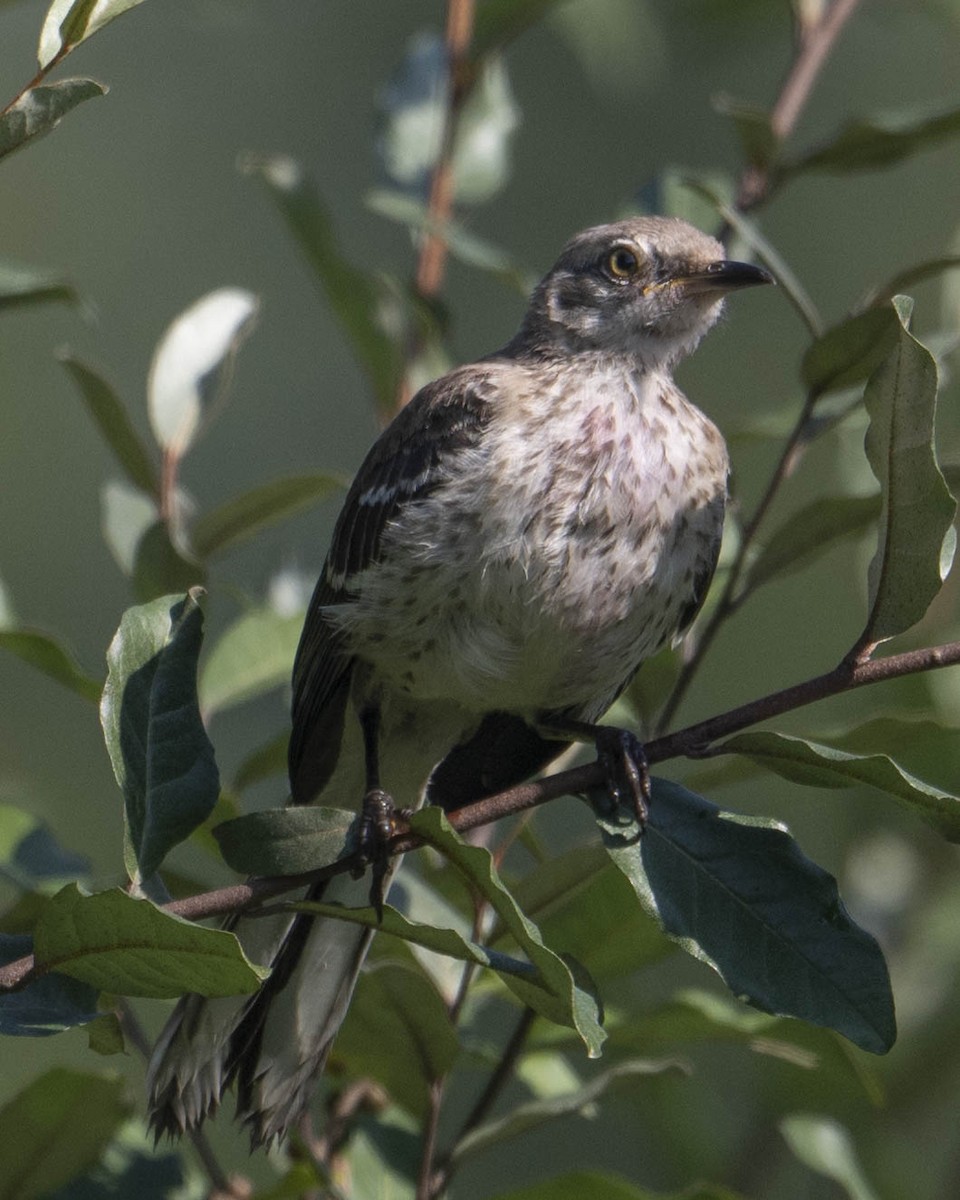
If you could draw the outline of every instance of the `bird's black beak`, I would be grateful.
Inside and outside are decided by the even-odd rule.
[[[776,283],[773,276],[763,268],[752,264],[730,260],[722,260],[711,264],[704,270],[687,275],[678,280],[686,292],[693,294],[704,293],[713,291],[722,292],[735,290],[745,287]]]

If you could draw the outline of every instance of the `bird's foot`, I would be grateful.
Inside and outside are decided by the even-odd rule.
[[[358,849],[363,865],[371,868],[370,902],[377,915],[378,921],[383,919],[384,885],[390,863],[389,842],[399,832],[398,819],[404,815],[404,811],[396,809],[393,798],[381,788],[371,788],[363,798]]]
[[[638,738],[628,730],[605,726],[599,726],[596,732],[596,745],[598,760],[605,774],[606,790],[611,801],[617,805],[624,803],[632,807],[641,830],[646,826],[651,798],[651,788],[649,770],[644,747]]]

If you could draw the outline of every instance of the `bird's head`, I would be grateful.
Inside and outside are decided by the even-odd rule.
[[[534,292],[520,337],[537,353],[574,353],[594,350],[633,355],[649,368],[667,367],[691,352],[720,315],[725,295],[732,290],[773,281],[768,273],[755,265],[727,260],[721,243],[679,219],[642,217],[590,228],[575,236]]]

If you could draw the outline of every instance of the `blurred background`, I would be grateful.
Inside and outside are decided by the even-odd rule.
[[[244,156],[283,154],[297,159],[329,205],[342,251],[359,267],[409,279],[416,251],[405,228],[371,210],[367,196],[384,181],[377,146],[384,94],[417,33],[442,30],[444,6],[437,1],[193,0],[143,4],[78,49],[58,74],[89,75],[110,86],[107,97],[81,105],[46,139],[5,160],[0,171],[0,260],[56,270],[76,288],[82,301],[0,311],[0,577],[17,617],[63,638],[91,674],[102,674],[104,652],[132,593],[99,535],[101,490],[118,472],[56,354],[65,346],[109,378],[146,436],[145,385],[154,346],[171,319],[200,296],[225,284],[251,289],[262,301],[259,325],[239,355],[228,409],[185,462],[181,479],[202,510],[276,476],[329,469],[349,477],[379,426],[366,379],[260,180],[237,169]],[[791,6],[764,0],[567,0],[509,46],[504,59],[517,121],[505,186],[464,216],[472,232],[499,245],[526,274],[542,274],[572,231],[619,215],[647,197],[667,169],[738,176],[742,152],[732,124],[713,105],[718,94],[769,107],[791,57]],[[955,852],[875,793],[813,791],[765,778],[710,792],[719,803],[784,819],[810,855],[840,877],[853,912],[886,941],[902,1035],[887,1060],[865,1064],[889,1099],[887,1109],[843,1099],[870,1176],[882,1196],[945,1197],[960,1193],[960,1151],[950,1118],[960,1095],[960,879]],[[839,319],[863,293],[909,265],[960,251],[960,159],[949,139],[881,172],[804,175],[759,216],[764,234],[798,273],[828,322]],[[44,817],[105,887],[121,874],[120,801],[92,707],[10,655],[0,658],[0,798]],[[806,572],[769,585],[725,629],[680,716],[684,723],[831,668],[862,628],[872,538],[840,544]],[[764,289],[735,298],[723,325],[681,370],[680,384],[726,432],[734,458],[736,495],[750,510],[802,398],[796,370],[808,337],[784,296]],[[866,0],[839,40],[794,136],[799,149],[815,144],[854,116],[958,104],[960,6],[953,0]],[[709,1050],[698,1063],[701,1086],[655,1100],[713,1133],[701,1166],[765,1196],[835,1197],[838,1186],[782,1163],[773,1188],[753,1161],[768,1107],[797,1081],[736,1051]],[[209,579],[208,639],[213,639],[283,571],[316,576],[339,503],[336,497],[230,551]],[[452,259],[444,289],[451,359],[465,362],[511,337],[525,305],[518,288]],[[781,728],[821,733],[894,710],[956,723],[960,678],[943,674],[836,700],[782,721]],[[869,492],[873,482],[862,456],[863,425],[852,420],[818,445],[772,524],[820,492]],[[33,76],[43,2],[0,3],[0,92],[5,103]],[[214,719],[211,734],[226,771],[286,721],[287,695],[280,689]],[[916,286],[915,331],[943,338],[960,325],[960,286],[947,274]],[[85,1045],[75,1037],[6,1043],[3,1091]],[[957,636],[956,589],[948,589],[905,646]],[[949,379],[941,397],[941,431],[947,458],[960,459],[957,383]],[[668,1121],[628,1102],[616,1116],[621,1152],[638,1123],[665,1135]],[[479,1196],[510,1181],[466,1174],[458,1196]],[[559,1168],[564,1152],[546,1137],[531,1148]],[[960,755],[925,775],[956,785]],[[629,1004],[629,981],[610,1000]],[[658,1186],[677,1184],[661,1163]],[[263,802],[284,799],[276,780]],[[563,844],[562,812],[551,836]]]

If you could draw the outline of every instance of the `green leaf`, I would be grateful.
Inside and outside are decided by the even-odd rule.
[[[593,978],[600,980],[620,976],[656,961],[673,950],[671,943],[664,937],[658,923],[634,903],[629,884],[600,846],[576,846],[568,852],[545,861],[513,888],[513,895],[520,908],[539,925],[544,940],[548,945],[562,948],[585,966]],[[491,941],[495,946],[498,931],[493,930]]]
[[[200,676],[199,688],[202,710],[208,716],[275,688],[289,685],[294,658],[303,624],[303,613],[290,616],[281,615],[267,605],[246,612],[227,628],[214,645],[205,660]]]
[[[65,973],[100,990],[120,995],[169,998],[192,992],[211,997],[253,993],[269,972],[248,962],[235,936],[224,930],[204,928],[163,912],[148,900],[135,899],[119,888],[87,895],[75,885],[68,885],[49,901],[35,929],[35,958],[38,969]]]
[[[0,158],[19,149],[29,141],[52,131],[66,113],[84,101],[105,94],[106,88],[92,79],[68,79],[56,83],[35,86],[22,93],[15,102],[0,114]]]
[[[88,1046],[91,1051],[104,1057],[125,1053],[125,1043],[123,1031],[116,1013],[112,1012],[106,1012],[101,1014],[89,1024],[87,1031],[88,1041]]]
[[[143,0],[53,0],[42,26],[38,50],[38,59],[41,70],[50,67],[54,60],[60,58],[118,16],[141,3]]]
[[[238,766],[232,781],[233,790],[240,792],[253,785],[274,775],[286,773],[289,738],[289,731],[284,729],[277,735],[250,753]]]
[[[909,333],[908,324],[912,302],[897,297],[892,303],[900,322],[895,348],[870,378],[863,400],[870,420],[864,444],[870,465],[881,486],[882,502],[878,548],[869,570],[870,613],[862,638],[863,644],[880,642],[908,630],[924,616],[949,570],[955,547],[953,523],[957,508],[937,463],[934,436],[938,378],[936,363],[929,351]]]
[[[50,974],[31,980],[27,986],[19,990],[0,994],[0,1034],[10,1036],[48,1036],[78,1025],[88,1024],[98,1018],[97,989],[64,975]],[[30,936],[19,934],[0,934],[0,965],[6,965],[32,954],[33,941]]]
[[[55,272],[17,265],[7,262],[0,262],[0,309],[19,307],[39,302],[62,301],[77,303],[79,298],[74,288]]]
[[[147,400],[149,418],[157,443],[169,454],[180,458],[192,444],[215,405],[223,402],[238,350],[254,326],[259,306],[257,298],[250,292],[236,288],[221,288],[206,295],[178,316],[167,329],[157,346],[150,369]]]
[[[451,1162],[458,1165],[467,1159],[490,1148],[561,1117],[584,1113],[612,1088],[635,1084],[637,1080],[669,1071],[686,1070],[677,1059],[650,1060],[641,1059],[623,1062],[596,1076],[588,1083],[575,1091],[548,1099],[521,1104],[501,1118],[486,1123],[470,1131],[455,1145],[451,1155]]]
[[[66,1184],[97,1161],[107,1143],[132,1109],[122,1079],[55,1067],[33,1081],[0,1110],[0,1200],[34,1200]]]
[[[770,730],[735,735],[717,747],[724,752],[740,754],[790,780],[807,785],[830,788],[841,788],[867,784],[895,798],[916,816],[920,817],[951,842],[960,842],[960,796],[930,786],[906,771],[884,753],[858,754]]]
[[[48,634],[28,629],[0,629],[0,647],[13,654],[65,686],[86,700],[96,703],[100,697],[102,683],[85,672],[67,650]]]
[[[225,860],[231,868],[241,873],[257,875],[296,875],[314,870],[355,852],[359,819],[355,811],[311,806],[260,810],[222,823],[212,830]]]
[[[343,1158],[354,1198],[369,1197],[378,1200],[415,1200],[416,1182],[422,1154],[422,1131],[408,1114],[395,1106],[371,1116],[361,1115],[353,1124],[353,1134],[343,1152]]]
[[[735,199],[736,185],[731,176],[718,172],[705,172],[692,176],[690,172],[677,167],[667,167],[642,185],[634,198],[638,210],[646,215],[679,217],[698,228],[709,230],[717,225],[718,205],[731,208]]]
[[[648,827],[641,837],[634,815],[621,808],[614,817],[596,814],[606,846],[617,866],[627,875],[642,905],[660,920],[666,933],[688,952],[716,969],[732,992],[763,1011],[795,1017],[835,1030],[873,1054],[887,1052],[895,1040],[894,1010],[886,964],[875,940],[851,921],[840,900],[835,879],[806,857],[781,825],[728,813],[670,780],[656,779]]]
[[[539,986],[548,990],[550,1000],[530,1005],[553,1022],[576,1029],[592,1057],[598,1057],[605,1035],[600,1023],[599,1005],[591,981],[580,978],[581,972],[572,960],[563,960],[544,944],[539,930],[522,912],[500,880],[489,853],[485,848],[468,845],[454,832],[442,811],[428,805],[410,817],[410,828],[439,852],[486,901],[534,966],[539,977]],[[519,995],[517,980],[504,980]]]
[[[138,549],[146,534],[158,522],[159,512],[156,501],[139,489],[118,481],[110,481],[101,488],[101,530],[105,541],[119,567],[127,576],[133,576],[137,563]]]
[[[191,533],[191,543],[198,558],[205,559],[220,553],[272,524],[287,518],[326,498],[334,491],[345,487],[344,479],[328,472],[280,479],[245,492],[197,519]]]
[[[341,253],[336,243],[330,214],[311,182],[305,178],[298,163],[286,156],[267,159],[249,159],[244,166],[248,173],[257,175],[265,182],[272,197],[310,264],[334,314],[351,340],[357,359],[369,377],[379,404],[385,406],[392,403],[403,369],[403,354],[398,340],[390,334],[387,313],[396,307],[389,293],[376,278],[353,266]]]
[[[156,520],[147,527],[137,542],[134,557],[132,579],[133,590],[137,600],[144,604],[171,593],[187,591],[203,585],[206,578],[205,567],[184,555],[172,539],[169,526],[164,520]]]
[[[791,163],[782,165],[781,172],[785,176],[813,170],[840,172],[884,168],[941,141],[960,134],[960,109],[953,108],[934,112],[892,113],[853,121],[844,126],[834,140]]]
[[[150,497],[159,497],[159,485],[156,468],[147,447],[135,429],[124,405],[110,385],[90,367],[68,353],[60,353],[60,360],[77,385],[93,420],[132,484]]]
[[[739,135],[743,152],[750,165],[765,171],[770,169],[779,153],[780,141],[772,129],[769,113],[765,110],[737,101],[727,95],[720,95],[713,98],[713,108],[719,113],[731,119]]]
[[[0,872],[20,888],[26,890],[47,890],[89,872],[89,861],[83,856],[64,849],[45,823],[37,817],[13,805],[0,803]]]
[[[862,303],[875,305],[891,300],[897,294],[906,292],[916,284],[925,280],[954,269],[960,268],[960,255],[949,255],[939,258],[925,261],[900,271],[885,283],[872,290]]]
[[[763,546],[750,568],[745,590],[752,591],[777,576],[784,576],[802,568],[830,549],[839,540],[860,535],[877,520],[881,508],[879,496],[833,496],[815,500],[787,519]]]
[[[780,1123],[779,1128],[793,1153],[808,1168],[838,1183],[852,1200],[878,1200],[877,1194],[870,1186],[860,1168],[852,1141],[846,1129],[833,1119],[813,1114],[796,1114],[784,1118]]]
[[[183,597],[169,596],[127,611],[107,652],[108,674],[101,704],[101,721],[114,772],[125,799],[125,857],[131,878],[146,879],[156,871],[167,852],[207,818],[218,798],[219,780],[213,749],[202,724],[196,694],[196,667],[202,636],[201,592],[195,591]]]
[[[430,1085],[445,1075],[453,1065],[459,1051],[459,1042],[446,1005],[435,987],[422,973],[404,965],[384,961],[368,969],[348,1011],[347,1017],[337,1037],[335,1054],[338,1061],[343,1061],[352,1076],[370,1076],[383,1085],[393,1100],[412,1115],[423,1119],[429,1110]]]
[[[802,379],[809,392],[818,395],[860,384],[881,364],[895,344],[899,325],[895,311],[888,305],[877,308],[871,308],[846,319],[821,335],[806,351],[801,366]]]
[[[441,35],[423,31],[410,39],[402,62],[380,94],[381,132],[376,145],[383,170],[393,186],[425,203],[428,199],[433,171],[442,147],[448,100],[448,55]],[[505,65],[499,56],[489,52],[478,62],[459,112],[451,163],[454,197],[458,204],[476,204],[490,199],[502,189],[509,177],[509,145],[520,119],[512,94]]]
[[[506,1193],[498,1193],[494,1200],[676,1200],[741,1200],[738,1194],[718,1185],[706,1184],[695,1184],[678,1192],[664,1193],[660,1191],[654,1192],[641,1188],[618,1176],[594,1171],[576,1171]]]

